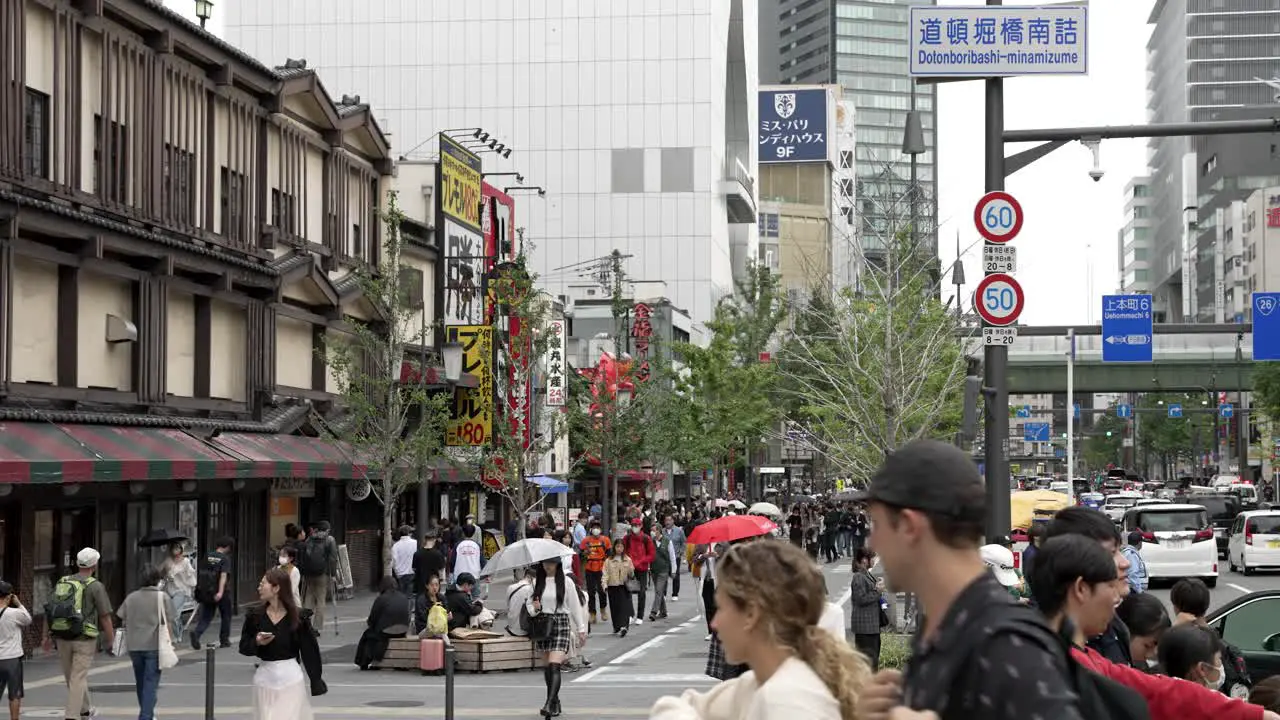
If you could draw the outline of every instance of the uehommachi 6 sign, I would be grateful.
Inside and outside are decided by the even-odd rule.
[[[440,211],[444,216],[457,222],[478,233],[481,229],[482,179],[480,158],[446,136],[440,135],[440,185],[438,196]]]
[[[451,446],[482,446],[491,443],[495,405],[493,362],[493,327],[486,325],[458,325],[446,327],[447,341],[460,343],[463,347],[463,372],[475,375],[480,379],[476,388],[456,388],[451,419],[446,430],[446,445]]]
[[[829,114],[833,112],[828,102],[830,92],[825,88],[791,88],[759,90],[758,163],[798,162],[820,162],[829,160],[829,144],[828,140]]]

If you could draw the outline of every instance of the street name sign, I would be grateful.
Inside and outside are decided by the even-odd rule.
[[[1024,306],[1024,293],[1018,282],[1010,275],[998,273],[986,275],[979,283],[976,292],[976,309],[981,318],[988,324],[1001,327],[1015,324]]]
[[[983,328],[983,336],[984,346],[988,345],[1005,346],[1012,346],[1017,337],[1017,327],[993,327],[989,326]]]
[[[1257,361],[1280,361],[1280,292],[1254,292],[1252,296],[1253,318],[1253,345],[1252,360]]]
[[[909,42],[909,74],[918,77],[961,77],[974,78],[1025,75],[1086,75],[1088,71],[1088,13],[1086,5],[1028,6],[948,6],[914,5],[910,9]]]
[[[1050,442],[1050,425],[1047,423],[1026,423],[1024,426],[1024,441],[1029,442]]]
[[[1219,405],[1219,413],[1222,418],[1227,419],[1232,419],[1234,412],[1233,405],[1229,403],[1224,403]]]
[[[1081,407],[1079,403],[1075,403],[1073,406],[1073,413],[1074,419],[1079,419],[1081,415]]]
[[[1127,404],[1119,404],[1116,408],[1116,416],[1123,419],[1132,417],[1132,407]]]
[[[1016,199],[1010,194],[1000,191],[993,191],[985,194],[976,204],[974,212],[974,222],[979,233],[989,242],[1001,244],[1006,243],[1014,239],[1020,231],[1024,220],[1022,208]]]
[[[1181,403],[1171,403],[1168,407],[1168,417],[1173,418],[1179,418],[1183,417],[1183,409]]]
[[[983,255],[984,273],[1003,273],[1008,274],[1016,271],[1016,248],[1006,245],[984,244]]]
[[[1152,362],[1152,341],[1153,333],[1152,304],[1150,295],[1107,295],[1102,297],[1102,320],[1101,329],[1103,362]]]

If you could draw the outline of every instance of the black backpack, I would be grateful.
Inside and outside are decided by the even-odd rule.
[[[311,577],[326,575],[328,572],[327,539],[319,536],[312,536],[303,542],[298,550],[297,565],[301,575]]]
[[[1009,612],[996,622],[990,634],[975,635],[983,631],[982,623],[970,622],[970,633],[960,644],[975,650],[981,646],[986,638],[999,633],[1014,633],[1024,640],[1032,642],[1064,659],[1069,683],[1079,699],[1080,717],[1090,720],[1150,720],[1150,713],[1145,700],[1138,692],[1122,684],[1088,669],[1075,660],[1071,653],[1073,628],[1068,621],[1056,636],[1044,623],[1039,612],[1023,605],[1001,609]],[[958,673],[951,681],[952,687],[965,675],[964,670],[975,664],[967,661],[956,665]],[[953,697],[962,697],[965,689],[957,687]]]
[[[215,603],[223,566],[223,556],[214,550],[204,555],[197,569],[197,581],[193,593],[196,601],[205,604]]]

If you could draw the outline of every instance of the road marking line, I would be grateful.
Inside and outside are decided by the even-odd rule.
[[[405,708],[389,708],[362,706],[338,707],[326,707],[314,706],[311,713],[318,716],[377,717],[440,717],[442,712],[423,707]],[[464,718],[475,717],[487,718],[496,717],[528,717],[530,713],[528,706],[522,707],[484,708],[456,707],[456,716]],[[615,707],[611,708],[572,708],[572,713],[593,717],[649,717],[649,708]],[[135,707],[98,707],[98,718],[136,718],[138,711]],[[189,706],[165,708],[160,711],[164,717],[204,717],[204,707]],[[225,717],[229,715],[252,716],[253,710],[251,706],[216,707],[217,717]],[[58,717],[47,713],[60,713],[62,708],[46,707],[24,708],[23,715],[34,717]]]
[[[638,646],[618,656],[610,661],[607,665],[619,665],[665,642],[669,635],[665,634],[660,634],[650,639]],[[574,680],[573,683],[581,683],[589,680],[601,674],[606,670],[608,666],[602,666]]]
[[[851,588],[845,590],[845,592],[841,595],[839,599],[835,601],[835,604],[842,607],[848,602],[851,597]]]
[[[1226,583],[1228,587],[1230,587],[1242,593],[1247,594],[1252,593],[1253,591],[1243,586],[1233,583]]]

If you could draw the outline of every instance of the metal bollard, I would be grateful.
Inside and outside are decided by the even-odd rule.
[[[204,716],[205,720],[214,720],[215,666],[215,653],[218,646],[211,643],[206,645],[206,667],[205,690],[205,712]]]
[[[455,672],[456,650],[451,646],[447,644],[444,650],[445,696],[444,720],[454,720],[455,714]]]

